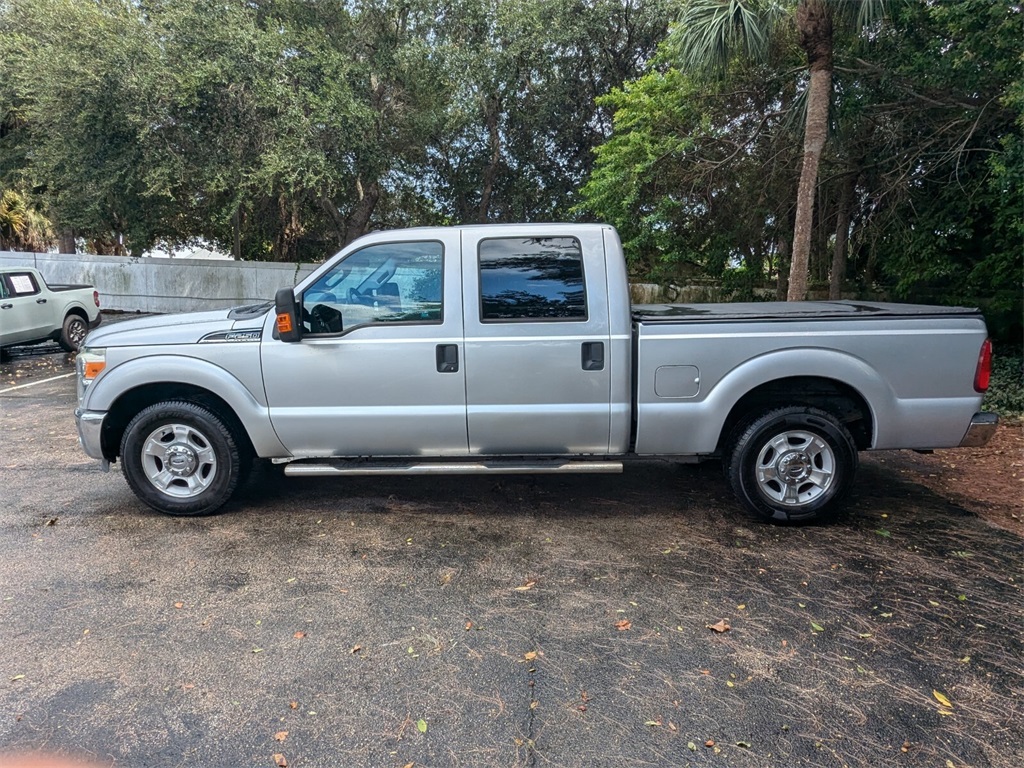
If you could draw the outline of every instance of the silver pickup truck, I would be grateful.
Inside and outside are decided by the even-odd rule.
[[[850,302],[630,306],[625,260],[616,231],[603,225],[538,224],[409,229],[371,234],[351,244],[295,287],[280,290],[274,302],[195,314],[138,319],[92,333],[78,358],[79,406],[76,415],[82,446],[106,466],[120,456],[127,482],[144,503],[172,515],[208,515],[228,501],[256,456],[286,464],[285,475],[319,476],[463,473],[620,472],[629,459],[657,457],[684,462],[719,457],[737,498],[755,514],[780,522],[828,518],[852,485],[861,450],[983,445],[998,419],[980,411],[991,359],[984,321],[976,309]]]

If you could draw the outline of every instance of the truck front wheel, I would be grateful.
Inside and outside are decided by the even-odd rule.
[[[851,488],[858,465],[857,449],[851,434],[835,417],[825,411],[808,407],[787,407],[768,411],[748,422],[739,432],[726,456],[726,474],[734,492],[746,508],[765,519],[777,522],[798,522],[821,521],[834,517],[839,503]]]
[[[243,451],[229,428],[216,414],[204,407],[190,402],[161,402],[145,408],[127,426],[121,442],[121,458],[126,481],[140,499],[159,512],[177,516],[199,516],[213,514],[231,498],[247,468],[248,455]]]

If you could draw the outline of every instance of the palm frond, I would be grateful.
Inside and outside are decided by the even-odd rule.
[[[786,17],[786,12],[781,3],[774,0],[691,0],[685,4],[679,21],[670,34],[669,44],[681,66],[687,70],[703,72],[722,72],[734,57],[742,56],[758,62],[766,57],[772,36],[779,25]]]

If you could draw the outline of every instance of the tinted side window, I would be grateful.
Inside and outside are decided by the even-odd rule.
[[[581,247],[579,241],[571,237],[550,237],[546,238],[503,238],[483,240],[479,246],[481,322],[564,320],[587,320],[587,311]]]

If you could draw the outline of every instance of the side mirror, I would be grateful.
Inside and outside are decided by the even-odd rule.
[[[292,288],[283,288],[277,291],[275,298],[276,319],[275,334],[279,339],[285,342],[295,342],[300,340],[302,335],[302,327],[298,317],[298,308]]]

